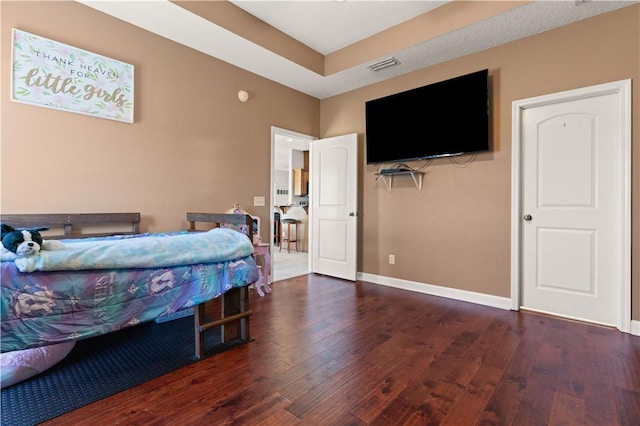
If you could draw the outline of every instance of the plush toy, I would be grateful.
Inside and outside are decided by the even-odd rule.
[[[27,229],[17,229],[5,224],[1,224],[0,240],[2,244],[2,256],[3,260],[15,257],[22,257],[34,255],[40,252],[40,250],[55,250],[64,248],[64,245],[58,241],[45,241],[39,232],[50,229],[46,227],[39,227]]]

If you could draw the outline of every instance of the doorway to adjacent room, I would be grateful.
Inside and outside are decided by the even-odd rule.
[[[308,162],[311,141],[317,138],[280,128],[272,127],[271,138],[271,195],[272,275],[272,281],[277,281],[310,273],[309,245],[311,228],[308,219],[309,215],[308,176],[309,167]],[[296,227],[292,227],[290,238],[296,240],[296,244],[286,244],[281,248],[283,237],[288,238],[289,228],[282,226],[282,221],[287,218],[294,219],[298,222]],[[308,178],[302,183],[302,174]]]

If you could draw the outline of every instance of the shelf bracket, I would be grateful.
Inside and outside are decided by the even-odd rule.
[[[389,176],[379,175],[382,180],[384,183],[388,191],[391,192],[392,188],[393,176],[391,175]]]
[[[415,185],[418,192],[421,192],[422,186],[423,175],[422,173],[416,174],[417,173],[411,173],[411,175]],[[417,174],[417,178],[416,177]]]

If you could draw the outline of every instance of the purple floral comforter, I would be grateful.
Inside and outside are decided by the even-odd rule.
[[[128,327],[185,309],[217,297],[233,288],[246,286],[257,281],[259,272],[251,255],[208,263],[199,263],[166,267],[76,270],[20,272],[14,262],[0,262],[0,317],[1,321],[0,352],[7,352],[88,338]]]

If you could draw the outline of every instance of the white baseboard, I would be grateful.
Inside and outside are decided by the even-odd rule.
[[[510,298],[496,296],[445,287],[417,282],[394,278],[359,272],[356,279],[368,282],[417,292],[456,300],[478,304],[507,310],[511,310],[511,302]]]
[[[511,310],[511,302],[510,298],[501,297],[468,291],[417,282],[365,273],[357,272],[357,279],[368,282],[416,292],[426,294],[467,302],[508,310]],[[640,321],[636,320],[631,320],[630,334],[640,336]]]

